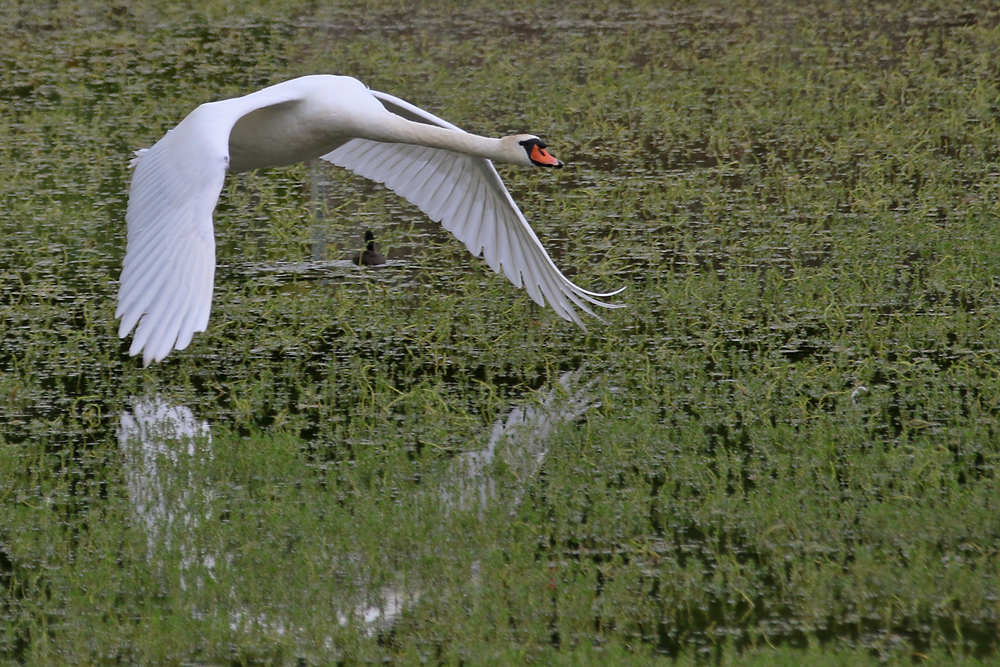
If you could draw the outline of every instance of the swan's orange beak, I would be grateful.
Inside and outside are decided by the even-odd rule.
[[[550,154],[542,147],[537,143],[532,145],[529,155],[530,160],[535,164],[541,166],[548,166],[556,168],[561,168],[563,163]]]

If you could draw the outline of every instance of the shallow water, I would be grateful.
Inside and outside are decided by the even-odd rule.
[[[196,470],[213,458],[211,427],[207,421],[199,420],[188,406],[170,404],[161,395],[132,401],[131,409],[122,413],[117,434],[123,457],[123,470],[135,522],[145,528],[148,546],[147,559],[152,567],[162,567],[163,554],[179,554],[176,580],[165,584],[181,593],[204,582],[192,581],[189,572],[200,569],[211,579],[218,563],[232,564],[235,554],[205,551],[188,542],[201,524],[215,519],[209,506],[226,492],[200,480]],[[525,481],[534,477],[544,462],[547,447],[546,438],[551,429],[562,422],[579,418],[589,408],[584,388],[580,388],[579,373],[564,373],[559,381],[560,391],[549,390],[539,405],[519,405],[494,422],[485,448],[463,452],[423,487],[439,486],[438,497],[444,516],[472,509],[483,522],[490,505],[498,505],[499,513],[491,511],[489,516],[503,518],[515,513],[523,495]],[[421,599],[420,589],[401,590],[391,585],[372,593],[369,583],[361,579],[352,582],[358,591],[352,596],[344,595],[343,603],[355,605],[352,612],[339,615],[337,621],[346,626],[355,618],[370,627],[369,633],[388,631],[398,616]],[[285,620],[269,616],[268,608],[230,610],[233,629],[247,622],[273,626],[281,635],[289,631]],[[514,476],[515,484],[501,493],[492,469],[501,462]],[[424,490],[402,502],[426,502]],[[371,556],[354,553],[335,556],[357,561]],[[478,560],[472,561],[472,579],[477,578]]]
[[[106,11],[86,4],[0,10],[6,77],[0,85],[0,590],[0,658],[22,663],[463,662],[574,659],[590,646],[639,658],[750,659],[774,644],[892,662],[929,656],[994,656],[997,618],[996,519],[998,292],[995,278],[997,169],[995,9],[984,3],[958,9],[903,4],[873,9],[819,6],[635,8],[534,5],[487,14],[473,8],[311,7],[192,15],[139,6]],[[501,175],[560,267],[584,288],[627,287],[624,308],[582,332],[535,305],[415,209],[381,188],[315,163],[229,178],[216,212],[219,269],[211,326],[185,350],[144,371],[117,337],[113,316],[131,152],[153,142],[197,104],[316,71],[348,73],[483,134],[536,131],[568,166],[558,173],[502,168]],[[369,228],[390,262],[378,271],[349,263]]]

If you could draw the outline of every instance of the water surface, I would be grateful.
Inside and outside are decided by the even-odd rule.
[[[474,663],[777,660],[792,664],[845,655],[851,664],[993,657],[997,627],[997,357],[996,204],[998,183],[996,11],[991,5],[797,6],[591,6],[539,3],[514,7],[284,6],[183,9],[70,5],[0,9],[4,77],[0,78],[0,531],[0,659],[26,664]],[[624,308],[582,332],[531,302],[415,209],[378,186],[317,163],[229,177],[215,214],[219,265],[211,325],[189,348],[146,370],[128,354],[113,317],[122,254],[129,159],[200,104],[315,71],[350,74],[481,134],[534,131],[568,164],[559,173],[502,168],[501,176],[561,268],[586,289],[627,287]],[[369,228],[391,260],[382,271],[348,263]]]

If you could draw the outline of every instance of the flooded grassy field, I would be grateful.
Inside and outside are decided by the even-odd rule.
[[[29,665],[680,664],[818,665],[991,663],[997,660],[1000,613],[1000,221],[1000,10],[992,3],[772,4],[414,3],[385,0],[326,8],[307,2],[191,7],[81,2],[0,8],[0,496],[0,663]],[[195,106],[309,73],[346,73],[482,135],[536,132],[567,165],[559,172],[503,167],[500,174],[558,265],[584,288],[603,291],[626,285],[621,308],[582,331],[534,303],[413,207],[382,188],[319,162],[228,177],[215,217],[219,263],[211,323],[190,347],[145,370],[116,334],[115,307],[132,152],[153,143]],[[371,229],[390,262],[378,271],[350,264]]]

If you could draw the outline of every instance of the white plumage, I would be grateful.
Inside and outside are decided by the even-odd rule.
[[[129,354],[143,353],[144,365],[163,359],[172,349],[185,349],[195,333],[207,328],[214,282],[215,247],[212,217],[227,172],[290,164],[318,157],[388,186],[457,236],[475,257],[482,254],[489,266],[526,291],[538,305],[550,305],[559,316],[585,327],[575,308],[596,316],[586,303],[619,308],[598,299],[619,293],[593,293],[576,286],[557,269],[501,181],[491,160],[515,164],[560,167],[561,163],[545,151],[545,145],[534,135],[517,135],[495,139],[470,134],[398,98],[371,90],[350,77],[320,75],[297,78],[242,97],[201,105],[149,149],[137,151],[126,216],[128,238],[118,297],[119,337],[124,337],[136,327]]]

